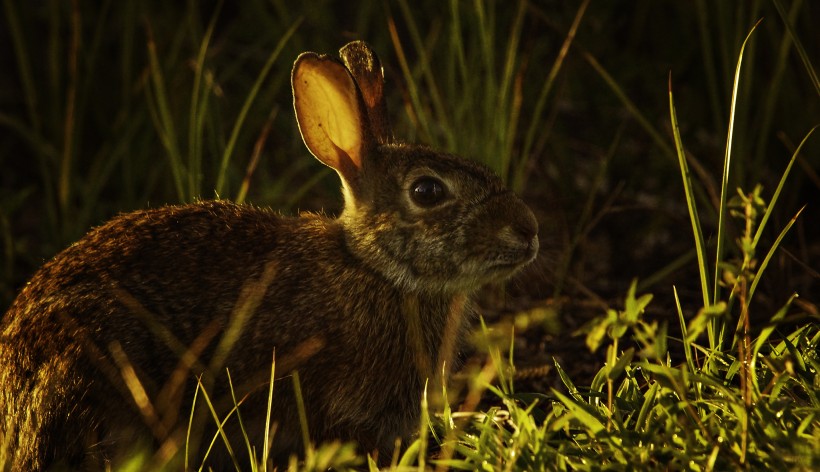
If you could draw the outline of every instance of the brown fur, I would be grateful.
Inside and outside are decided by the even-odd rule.
[[[224,416],[232,405],[224,369],[228,368],[251,440],[261,454],[271,361],[275,350],[276,364],[272,415],[277,427],[272,455],[279,461],[303,447],[290,376],[298,371],[312,441],[339,439],[356,441],[363,451],[379,450],[382,458],[389,458],[397,437],[407,439],[417,427],[421,397],[425,381],[439,382],[442,363],[450,363],[469,317],[469,295],[486,282],[504,279],[532,260],[537,250],[537,224],[530,210],[486,169],[462,159],[420,147],[382,143],[366,129],[374,117],[362,105],[364,148],[359,169],[344,163],[345,210],[337,220],[313,213],[289,218],[264,209],[217,200],[127,213],[96,229],[40,268],[3,317],[0,347],[0,469],[37,470],[56,464],[95,468],[133,450],[135,443],[184,438],[196,377],[200,374]],[[411,195],[414,180],[432,174],[447,186],[447,200],[428,208],[415,204]],[[244,455],[235,421],[227,425],[235,452]],[[210,463],[218,468],[231,463],[221,449]],[[322,68],[327,58],[312,56]]]

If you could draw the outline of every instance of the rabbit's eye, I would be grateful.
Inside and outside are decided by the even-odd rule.
[[[414,202],[421,206],[432,206],[441,202],[445,196],[445,188],[443,182],[431,177],[422,177],[414,182],[411,189],[411,196]]]

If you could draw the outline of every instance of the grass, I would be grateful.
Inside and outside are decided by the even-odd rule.
[[[653,296],[637,294],[634,280],[625,298],[623,310],[609,309],[586,327],[586,343],[593,352],[606,343],[606,361],[588,387],[577,387],[557,362],[556,367],[565,389],[538,395],[514,395],[512,386],[499,377],[501,388],[489,387],[505,406],[472,415],[473,423],[443,445],[444,449],[457,451],[457,458],[432,461],[439,466],[461,470],[544,470],[659,469],[734,470],[738,469],[813,470],[820,465],[820,389],[818,347],[820,332],[817,315],[776,339],[771,337],[776,330],[796,324],[785,320],[798,294],[793,294],[762,328],[752,326],[749,313],[752,296],[773,254],[800,215],[802,208],[781,231],[761,263],[757,259],[758,243],[796,157],[816,127],[802,139],[768,204],[763,200],[760,185],[747,194],[738,188],[736,198],[722,198],[719,213],[739,219],[744,230],[736,242],[741,261],[722,261],[719,240],[714,257],[708,257],[677,120],[670,81],[670,114],[699,261],[703,305],[695,317],[687,320],[675,290],[675,299],[682,337],[670,338],[667,324],[646,321],[643,315]],[[724,298],[709,282],[708,259],[715,261],[716,271],[726,289]],[[724,183],[731,168],[731,133],[734,120],[730,120],[725,161]],[[445,429],[445,437],[452,437],[453,414],[446,409],[439,427]],[[497,372],[514,369],[513,363],[501,364],[497,354],[492,361]],[[697,342],[708,328],[709,335],[704,346]],[[723,329],[734,321],[737,329]],[[684,355],[685,363],[672,361]]]
[[[281,1],[162,6],[127,0],[92,9],[78,1],[19,4],[5,0],[1,58],[12,72],[0,78],[0,255],[0,306],[6,307],[27,276],[47,258],[119,210],[218,196],[291,210],[338,206],[337,184],[328,171],[309,160],[293,123],[288,84],[291,61],[302,51],[332,52],[353,36],[366,38],[381,52],[396,135],[475,158],[491,167],[534,207],[554,254],[513,284],[510,291],[539,308],[543,298],[559,311],[563,339],[572,331],[573,300],[589,300],[598,310],[582,309],[589,356],[561,356],[548,337],[520,332],[508,340],[491,318],[481,332],[490,342],[464,388],[440,393],[461,402],[426,408],[417,439],[392,460],[392,469],[523,470],[550,469],[738,469],[809,470],[820,467],[820,409],[817,216],[813,206],[819,191],[816,129],[820,112],[820,84],[812,57],[817,57],[816,6],[802,0],[730,4],[641,1],[629,4],[512,2],[386,2],[355,8],[329,1],[307,11]],[[293,469],[318,470],[376,466],[347,444],[310,445],[290,463]],[[536,389],[516,377],[528,355],[516,347],[534,337],[545,342],[555,378]],[[237,468],[265,470],[268,445],[222,435],[196,439],[192,429],[189,441],[226,441],[258,460]],[[182,443],[136,456],[125,468],[177,467]],[[198,410],[211,411],[207,378],[195,397]],[[602,362],[587,379],[575,363]],[[265,414],[241,410],[242,400],[234,397],[235,415]],[[507,309],[489,297],[490,312]]]

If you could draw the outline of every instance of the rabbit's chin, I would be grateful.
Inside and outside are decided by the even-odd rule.
[[[449,277],[439,277],[431,275],[423,276],[412,276],[408,273],[403,273],[397,277],[393,274],[393,279],[406,289],[430,293],[451,294],[461,293],[471,295],[487,284],[503,282],[516,274],[534,260],[537,253],[537,248],[526,253],[516,260],[496,261],[489,263],[485,261],[466,262],[462,267],[462,272]]]
[[[487,268],[481,278],[479,286],[489,283],[495,283],[502,282],[514,276],[525,267],[531,263],[535,256],[534,255],[521,262],[497,263]]]
[[[420,267],[396,263],[389,265],[393,270],[387,276],[406,289],[431,293],[450,294],[460,293],[471,294],[488,284],[502,282],[510,278],[527,266],[536,258],[540,246],[536,235],[530,241],[523,243],[519,241],[515,244],[502,244],[492,250],[479,251],[476,256],[462,260],[456,265],[446,265],[441,271],[429,270],[433,267],[422,267],[427,270],[419,271]]]

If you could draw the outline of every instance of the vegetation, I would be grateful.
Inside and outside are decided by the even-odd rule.
[[[397,468],[510,470],[571,469],[813,470],[820,467],[820,309],[819,142],[813,131],[820,123],[817,6],[802,0],[731,2],[458,1],[312,2],[308,8],[282,1],[212,2],[17,2],[3,0],[0,58],[7,72],[0,81],[0,311],[40,263],[118,211],[203,198],[226,198],[290,210],[340,208],[336,179],[305,152],[292,113],[288,74],[299,51],[333,52],[350,39],[364,38],[380,51],[397,135],[469,156],[488,164],[532,205],[541,223],[545,254],[501,296],[494,290],[481,299],[486,322],[477,331],[474,360],[462,370],[466,380],[429,395],[430,407],[415,442],[393,462]],[[374,464],[347,444],[309,446],[292,468],[322,470]],[[163,455],[136,455],[133,470],[162,462]],[[523,372],[546,365],[548,373],[534,380]],[[197,405],[207,405],[207,390],[199,390]],[[265,445],[248,445],[263,459]]]

